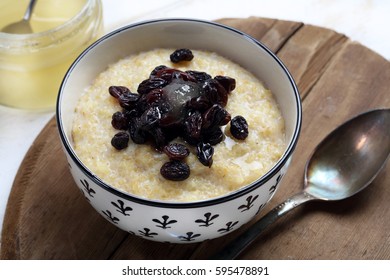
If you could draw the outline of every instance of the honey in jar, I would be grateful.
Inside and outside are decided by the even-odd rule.
[[[0,104],[12,107],[28,109],[53,110],[60,84],[67,70],[76,57],[102,33],[102,5],[100,0],[70,0],[66,1],[56,0],[37,0],[30,22],[33,34],[13,34],[0,32]],[[25,0],[16,1],[12,0],[2,0],[0,4],[0,30],[8,24],[21,20],[29,1]]]

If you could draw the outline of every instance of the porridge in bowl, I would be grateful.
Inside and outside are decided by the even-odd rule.
[[[81,96],[77,105],[72,130],[72,137],[75,151],[84,164],[97,176],[111,186],[140,197],[155,200],[182,202],[200,201],[224,195],[251,183],[266,173],[280,158],[285,150],[284,120],[272,95],[256,77],[235,63],[212,52],[193,50],[193,58],[189,61],[171,62],[170,55],[175,51],[171,49],[156,49],[127,57],[109,66],[107,70],[101,73],[92,84]],[[197,148],[178,138],[169,142],[186,145],[190,153],[182,160],[190,170],[187,179],[179,181],[167,180],[161,173],[162,165],[169,161],[167,153],[162,152],[162,147],[155,147],[145,144],[136,144],[131,140],[123,147],[113,147],[112,138],[119,132],[112,124],[113,114],[123,111],[119,101],[108,93],[111,86],[124,87],[135,93],[140,85],[158,65],[183,71],[198,71],[208,73],[211,77],[226,76],[235,79],[235,87],[228,95],[228,102],[223,106],[233,119],[242,116],[246,121],[250,130],[243,139],[237,139],[231,129],[231,122],[223,123],[220,130],[224,133],[221,141],[213,146],[212,162],[205,163],[197,157]]]

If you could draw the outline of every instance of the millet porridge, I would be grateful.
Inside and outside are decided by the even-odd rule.
[[[72,134],[74,148],[81,161],[96,175],[111,186],[140,197],[157,200],[181,202],[198,201],[224,195],[250,183],[262,176],[279,160],[285,149],[284,121],[271,92],[264,87],[261,82],[245,69],[223,57],[211,52],[193,50],[194,58],[189,62],[172,63],[169,58],[173,49],[155,49],[125,58],[109,66],[107,70],[101,73],[92,84],[81,96],[75,112]],[[230,93],[226,109],[233,117],[239,115],[244,116],[249,126],[249,136],[244,140],[238,140],[231,136],[229,129],[230,123],[221,128],[226,136],[222,142],[214,146],[213,164],[210,168],[201,164],[197,158],[194,147],[188,146],[191,152],[185,160],[191,171],[189,178],[178,182],[165,179],[160,173],[161,166],[168,159],[166,154],[158,152],[149,145],[133,143],[130,139],[128,147],[119,151],[110,144],[113,136],[118,131],[111,126],[112,114],[122,109],[117,102],[108,92],[108,88],[113,85],[125,86],[135,93],[139,84],[148,77],[152,70],[159,65],[164,65],[181,70],[193,70],[206,72],[213,77],[219,75],[228,76],[236,79],[236,88]],[[177,138],[175,142],[185,143]]]

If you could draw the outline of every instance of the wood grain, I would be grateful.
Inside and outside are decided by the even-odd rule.
[[[56,124],[53,118],[35,141],[22,163],[12,189],[6,211],[2,235],[1,259],[206,259],[247,228],[251,223],[225,237],[197,244],[181,245],[157,243],[132,236],[114,227],[92,209],[77,189],[69,172],[57,133]],[[304,165],[314,147],[335,127],[358,113],[375,108],[390,107],[390,63],[379,55],[343,35],[331,30],[296,22],[251,17],[244,19],[231,18],[218,21],[248,33],[265,44],[279,56],[289,69],[297,83],[303,102],[303,122],[302,131],[291,166],[274,198],[259,217],[302,188]],[[388,165],[367,190],[346,201],[332,203],[318,202],[303,206],[274,224],[247,250],[241,255],[241,259],[390,259],[390,188],[390,171]]]

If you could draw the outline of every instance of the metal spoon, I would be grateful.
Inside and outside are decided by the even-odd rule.
[[[35,6],[36,0],[30,0],[29,4],[23,17],[22,20],[10,24],[1,29],[1,32],[16,34],[28,34],[33,32],[30,24],[30,20],[34,6]]]
[[[213,259],[234,259],[249,245],[272,223],[289,211],[300,205],[309,201],[318,200],[333,201],[345,199],[361,191],[371,183],[385,164],[389,156],[390,150],[390,109],[376,109],[362,114],[348,121],[336,129],[323,140],[317,147],[306,165],[303,191],[293,196],[277,206],[253,225],[249,229],[214,256]]]

